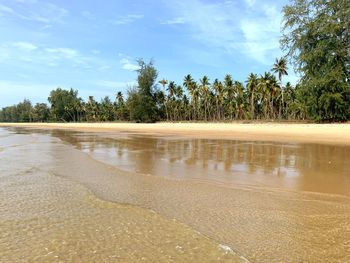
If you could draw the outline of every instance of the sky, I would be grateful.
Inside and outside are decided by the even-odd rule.
[[[115,95],[119,90],[126,94],[127,89],[135,85],[137,64],[135,60],[142,58],[146,61],[153,59],[158,72],[158,80],[164,78],[181,84],[184,76],[190,74],[197,80],[206,74],[212,82],[216,78],[222,79],[227,74],[231,74],[235,80],[244,82],[250,72],[260,74],[270,70],[276,58],[282,56],[279,44],[282,16],[281,10],[288,0],[240,0],[234,1],[216,0],[100,0],[59,0],[0,0],[0,107],[12,105],[26,98],[34,102],[46,102],[50,91],[58,87],[78,89],[81,97],[86,100],[90,94],[98,100],[105,96],[109,96],[114,100]],[[296,82],[297,78],[291,67],[285,81]]]

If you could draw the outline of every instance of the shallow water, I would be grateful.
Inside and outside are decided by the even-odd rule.
[[[53,131],[52,135],[72,144],[84,152],[89,154],[96,159],[128,171],[167,177],[174,179],[191,179],[235,185],[239,184],[271,187],[287,189],[295,191],[308,191],[337,194],[350,195],[350,147],[315,144],[304,144],[268,142],[257,142],[233,140],[197,139],[190,138],[149,136],[134,134],[110,134],[79,133],[60,131]]]
[[[1,170],[0,189],[7,189],[0,194],[0,224],[5,234],[0,237],[0,254],[10,261],[21,256],[41,261],[47,256],[70,260],[78,253],[78,259],[88,259],[95,254],[95,260],[111,260],[110,256],[118,256],[123,260],[140,261],[145,256],[147,260],[172,261],[166,256],[171,256],[174,261],[214,261],[219,257],[230,262],[239,258],[232,253],[225,253],[224,245],[253,262],[350,262],[350,212],[348,147],[335,146],[213,140],[197,140],[185,138],[148,136],[133,134],[98,134],[56,131],[46,132],[12,130],[13,134],[3,130],[0,134],[0,147],[4,149],[0,154]],[[55,240],[51,247],[41,248],[50,240]],[[182,244],[189,244],[184,251],[178,251]],[[146,235],[150,229],[155,234],[150,237]],[[167,240],[170,245],[163,243],[156,240]],[[100,199],[116,202],[111,203]]]
[[[4,150],[0,155],[0,165],[1,169],[0,178],[0,262],[175,262],[211,261],[238,262],[244,261],[228,248],[204,236],[185,225],[148,210],[128,205],[113,203],[96,198],[88,189],[79,184],[55,175],[52,171],[56,168],[58,163],[52,153],[57,152],[67,153],[70,149],[62,146],[58,140],[47,135],[33,134],[24,135],[12,134],[0,129],[0,144]]]

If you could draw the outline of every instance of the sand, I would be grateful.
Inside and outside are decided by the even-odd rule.
[[[102,132],[126,132],[141,133],[163,135],[170,135],[187,136],[201,138],[215,138],[263,141],[298,142],[309,143],[321,143],[343,145],[350,145],[350,123],[340,124],[317,124],[283,123],[253,123],[249,124],[241,123],[162,123],[148,124],[126,123],[0,123],[0,127],[5,126],[22,127],[44,129],[65,129],[81,131]]]

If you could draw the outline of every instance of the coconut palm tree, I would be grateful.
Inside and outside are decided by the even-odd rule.
[[[278,74],[278,78],[280,83],[281,90],[282,88],[281,92],[282,106],[284,103],[284,92],[282,83],[282,79],[283,75],[288,75],[287,61],[285,57],[281,57],[280,59],[276,59],[275,63],[273,64],[272,71],[277,74]],[[283,112],[281,112],[281,108],[280,107],[279,114],[279,118],[281,118],[283,114]]]
[[[258,86],[261,96],[261,103],[262,103],[264,119],[268,119],[269,115],[269,111],[270,93],[269,91],[270,83],[269,75],[271,75],[267,72],[265,72],[264,75],[261,75],[258,80]]]
[[[210,93],[209,86],[210,88],[209,78],[206,76],[205,76],[201,79],[200,80],[200,84],[199,86],[203,101],[204,111],[204,119],[207,120],[208,116],[209,105],[210,99]]]
[[[278,74],[278,78],[281,83],[282,80],[282,76],[284,75],[288,75],[287,69],[288,70],[287,66],[287,62],[285,57],[282,57],[279,59],[276,58],[276,60],[274,64],[273,63],[272,71],[277,74]]]
[[[187,90],[191,97],[192,116],[192,119],[195,119],[196,117],[196,100],[197,102],[196,94],[197,94],[196,90],[196,86],[194,81],[191,75],[189,74],[184,77],[183,85]]]
[[[217,79],[215,79],[213,83],[213,89],[215,92],[216,113],[216,119],[221,121],[223,113],[224,95],[224,88],[222,82]]]
[[[166,101],[167,101],[166,105],[169,116],[169,120],[172,121],[175,119],[175,101],[176,85],[174,81],[170,81],[168,85],[167,90],[168,93]]]
[[[258,86],[258,78],[256,74],[250,73],[246,82],[247,84],[248,94],[250,105],[250,118],[253,119],[255,118],[255,97]]]
[[[243,95],[244,87],[242,83],[238,81],[235,81],[234,84],[235,96],[236,114],[236,119],[242,119],[244,114],[244,97]]]
[[[232,121],[234,112],[235,96],[234,85],[233,80],[231,75],[227,74],[224,79],[224,87],[226,95],[226,101],[227,99],[226,107],[227,105],[226,112],[227,112],[230,119],[231,119]]]
[[[168,100],[167,96],[165,96],[165,105],[164,109],[165,107],[167,121],[169,120],[168,107],[167,108]],[[165,93],[166,88],[165,87],[168,83],[169,82],[165,79],[160,80],[159,82],[162,86]]]

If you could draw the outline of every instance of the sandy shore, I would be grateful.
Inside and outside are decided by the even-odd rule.
[[[186,136],[202,138],[221,138],[228,139],[251,140],[280,141],[283,142],[299,142],[322,143],[344,145],[350,145],[350,124],[314,124],[258,123],[251,124],[235,123],[163,123],[147,124],[125,123],[10,123],[0,123],[0,127],[2,126],[23,127],[45,129],[65,129],[81,131],[102,132],[129,132],[153,134],[164,135],[171,135]]]

